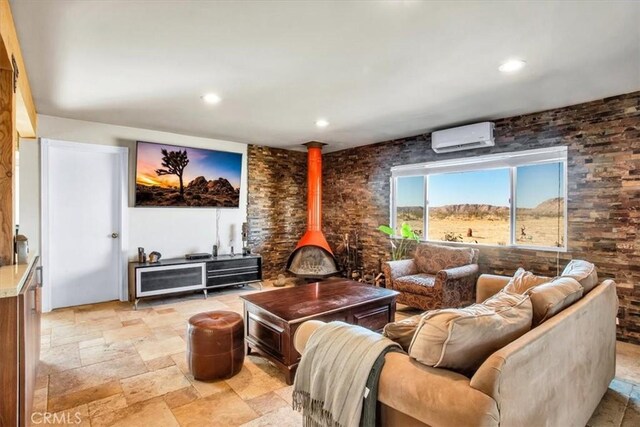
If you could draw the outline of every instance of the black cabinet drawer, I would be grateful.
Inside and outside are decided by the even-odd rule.
[[[250,272],[237,273],[221,274],[217,274],[213,276],[209,276],[207,279],[207,287],[226,285],[225,284],[243,283],[262,280],[261,279],[259,271],[254,271]]]
[[[252,266],[247,267],[229,268],[225,269],[215,270],[207,270],[207,277],[210,278],[219,276],[223,276],[242,273],[254,273],[259,271],[258,267]]]
[[[207,271],[217,271],[227,269],[244,268],[249,267],[258,268],[259,264],[259,258],[244,258],[240,256],[236,259],[231,259],[216,261],[211,261],[207,262]]]

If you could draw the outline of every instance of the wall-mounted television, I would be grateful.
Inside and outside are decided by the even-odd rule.
[[[198,207],[239,208],[242,162],[242,154],[231,152],[138,141],[136,149],[136,174],[135,207]]]

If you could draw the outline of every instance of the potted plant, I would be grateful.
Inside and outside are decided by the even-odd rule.
[[[420,241],[420,237],[418,233],[414,231],[410,225],[406,222],[401,225],[398,235],[394,229],[387,225],[379,225],[378,230],[389,236],[389,242],[390,240],[392,260],[400,260],[405,258],[413,243],[416,243]]]

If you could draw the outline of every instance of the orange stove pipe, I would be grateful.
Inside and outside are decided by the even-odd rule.
[[[308,157],[307,194],[307,229],[314,231],[321,231],[321,220],[322,210],[321,206],[322,194],[322,162],[321,145],[317,145],[312,143],[308,143]]]
[[[296,249],[304,246],[311,245],[320,247],[333,255],[333,253],[321,230],[322,204],[322,149],[323,143],[313,141],[304,144],[308,149],[307,201],[307,230],[296,246]]]

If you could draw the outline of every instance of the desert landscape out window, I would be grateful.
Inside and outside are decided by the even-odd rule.
[[[543,149],[401,166],[392,168],[391,193],[391,225],[396,227],[406,222],[422,236],[423,240],[522,247],[539,249],[566,250],[566,172],[567,152],[566,147]]]

